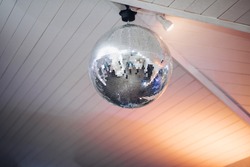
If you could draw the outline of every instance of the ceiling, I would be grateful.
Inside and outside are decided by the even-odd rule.
[[[249,161],[250,153],[250,33],[250,0],[148,0],[84,0],[0,0],[0,166],[11,167],[41,167],[124,166],[165,166],[241,166]],[[118,4],[129,4],[138,12],[135,23],[149,28],[155,31],[169,47],[171,53],[175,61],[173,74],[167,90],[159,99],[143,108],[133,109],[123,109],[112,105],[101,98],[96,92],[90,83],[87,70],[91,50],[99,38],[106,32],[112,28],[123,24],[118,13],[122,6]],[[167,33],[155,17],[156,13],[166,14],[165,17],[174,23],[174,29]]]

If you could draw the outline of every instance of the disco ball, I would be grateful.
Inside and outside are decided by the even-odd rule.
[[[127,24],[114,29],[105,34],[97,43],[93,50],[89,68],[89,73],[93,84],[98,92],[108,101],[121,107],[130,108],[134,108],[141,107],[153,101],[161,94],[168,83],[172,73],[173,63],[168,49],[166,46],[155,33],[148,29],[134,24]]]

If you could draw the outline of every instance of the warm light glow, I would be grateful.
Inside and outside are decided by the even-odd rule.
[[[173,29],[174,25],[171,21],[166,19],[165,17],[161,15],[157,15],[157,20],[162,24],[163,28],[167,31],[171,31]]]
[[[167,31],[172,31],[174,27],[174,26],[173,22],[167,29]]]

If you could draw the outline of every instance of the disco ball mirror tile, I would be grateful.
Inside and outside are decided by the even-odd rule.
[[[93,50],[89,68],[89,73],[93,84],[100,95],[110,102],[118,106],[126,108],[134,108],[141,107],[155,100],[164,90],[169,82],[172,73],[173,63],[168,48],[155,33],[150,30],[140,26],[132,24],[127,24],[107,32],[107,33],[99,40]]]

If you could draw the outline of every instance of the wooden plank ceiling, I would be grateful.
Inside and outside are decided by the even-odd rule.
[[[243,24],[250,25],[250,18],[249,20],[250,12],[250,1],[246,0],[193,0],[184,0],[186,1],[180,0],[140,0],[142,1],[151,3],[179,10],[185,10],[183,11],[201,15],[206,16],[217,18],[221,20],[226,20],[232,22]]]
[[[150,11],[153,11],[157,13],[164,13],[171,16],[175,16],[188,19],[204,22],[237,30],[250,33],[250,21],[249,17],[250,5],[248,0],[184,0],[186,1],[178,0],[110,0],[122,4],[129,4],[134,7],[138,7],[142,9],[146,9]]]
[[[221,101],[182,66],[175,61],[173,76],[166,92],[155,102],[143,108],[137,109],[122,109],[108,103],[99,96],[90,83],[87,72],[90,53],[95,43],[102,35],[113,27],[124,24],[118,14],[119,10],[105,0],[0,0],[0,166],[10,167],[15,166],[26,167],[43,166],[49,167],[113,166],[227,166],[250,156],[250,129],[249,125]],[[176,25],[172,32],[166,32],[152,14],[138,14],[135,23],[153,29],[171,48],[171,52],[179,54],[206,77],[219,87],[239,105],[250,114],[250,37],[248,33],[172,16],[167,17]],[[249,25],[249,1],[239,0],[223,1],[225,0],[169,1],[156,0],[148,2],[142,2],[146,5],[151,4],[162,6],[169,6],[185,12],[191,12],[230,21],[240,25]]]

